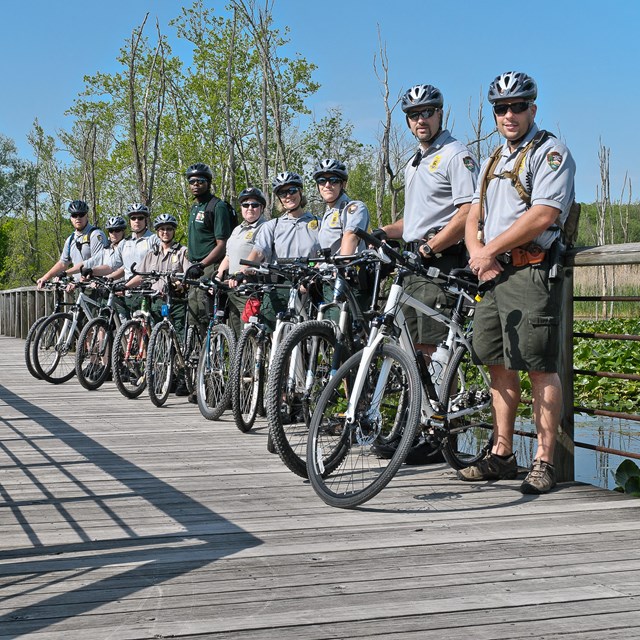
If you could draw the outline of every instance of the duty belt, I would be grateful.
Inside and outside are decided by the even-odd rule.
[[[517,247],[509,251],[496,256],[497,260],[505,264],[510,264],[516,267],[520,267],[541,264],[545,259],[547,252],[536,244],[532,243],[521,247]]]

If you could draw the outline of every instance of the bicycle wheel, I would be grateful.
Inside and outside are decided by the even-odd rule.
[[[53,384],[63,383],[72,378],[75,373],[75,352],[79,332],[77,326],[74,330],[73,335],[70,335],[73,318],[70,313],[60,312],[50,316],[40,325],[35,338],[32,353],[34,366],[41,379]]]
[[[101,316],[88,321],[80,333],[77,346],[75,366],[78,379],[82,386],[89,390],[96,390],[106,381],[111,367],[111,346],[113,337],[109,321]]]
[[[165,320],[155,326],[149,340],[146,371],[148,390],[151,401],[155,406],[160,407],[165,403],[169,395],[173,376],[174,360],[174,351],[171,325]]]
[[[231,375],[231,400],[232,410],[236,425],[242,432],[247,432],[252,428],[259,410],[262,403],[262,388],[264,377],[264,352],[260,355],[260,347],[259,328],[252,324],[248,324],[242,332],[238,341],[234,357]]]
[[[184,373],[186,386],[189,393],[195,392],[197,381],[197,371],[202,345],[202,341],[197,327],[193,325],[188,325],[184,348],[184,355],[185,369]]]
[[[320,395],[335,371],[345,358],[336,353],[336,339],[333,327],[329,323],[318,321],[309,321],[300,324],[293,329],[278,349],[272,364],[265,399],[271,438],[277,452],[286,466],[294,473],[302,477],[307,478],[306,453],[310,420]]]
[[[213,326],[208,332],[202,347],[197,373],[196,395],[199,409],[204,418],[216,421],[229,406],[231,398],[230,372],[235,346],[235,338],[232,330],[227,325],[219,324]]]
[[[364,352],[360,351],[347,360],[331,380],[319,398],[311,423],[307,449],[307,465],[310,481],[317,494],[329,505],[342,508],[353,508],[371,499],[387,485],[402,464],[412,443],[420,415],[421,403],[421,383],[416,363],[396,345],[383,345],[373,356],[365,376],[362,391],[358,398],[350,398]],[[402,435],[399,445],[391,458],[381,458],[371,449],[378,443],[387,441],[390,430],[402,428]],[[346,421],[346,411],[351,400],[355,402],[354,422]]]
[[[35,321],[31,326],[26,336],[24,350],[25,363],[30,374],[37,379],[41,379],[40,375],[36,370],[33,359],[34,359],[33,350],[35,342],[35,337],[40,327],[44,321],[46,321],[48,316],[43,316],[35,320]]]
[[[123,323],[115,336],[112,357],[112,375],[114,383],[122,395],[130,399],[136,398],[146,389],[146,360],[148,349],[149,335],[144,321],[139,318],[135,318]]]
[[[459,469],[469,466],[480,460],[491,447],[493,432],[493,424],[491,408],[491,395],[488,383],[479,366],[473,363],[470,351],[463,345],[456,349],[445,371],[441,388],[441,402],[447,409],[447,425],[449,433],[443,442],[443,455],[452,468]]]

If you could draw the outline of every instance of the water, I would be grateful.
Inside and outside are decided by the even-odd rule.
[[[575,441],[636,453],[640,453],[640,423],[614,418],[577,414],[575,418],[574,435]],[[626,457],[575,447],[575,480],[607,489],[614,489],[616,485],[613,473]],[[519,465],[524,466],[529,465],[535,453],[535,439],[515,436],[514,445]],[[524,422],[515,427],[524,431],[536,431],[532,424]],[[640,460],[632,459],[639,467]]]

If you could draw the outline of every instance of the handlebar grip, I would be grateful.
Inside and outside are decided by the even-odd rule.
[[[241,259],[240,258],[239,263],[244,266],[250,266],[257,269],[261,267],[263,263],[252,261],[250,261],[245,259]]]

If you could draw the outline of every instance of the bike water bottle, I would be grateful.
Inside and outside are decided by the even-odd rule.
[[[145,313],[149,313],[150,309],[150,302],[148,298],[145,296],[142,300],[141,306],[141,310]]]
[[[437,346],[435,351],[431,356],[431,361],[429,365],[429,370],[434,384],[437,386],[442,383],[442,376],[450,357],[450,350],[444,343]]]

